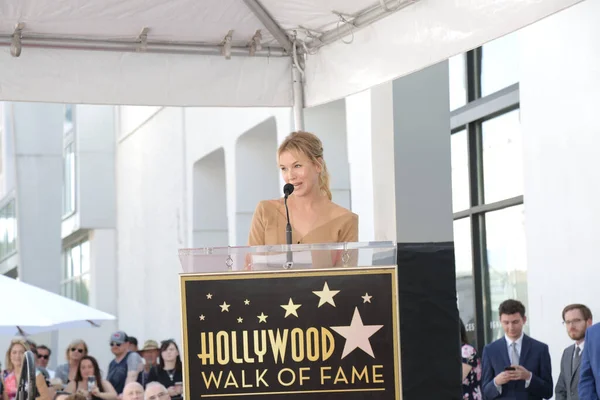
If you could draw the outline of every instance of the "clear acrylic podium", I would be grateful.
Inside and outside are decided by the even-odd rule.
[[[389,242],[316,244],[185,249],[178,251],[183,270],[180,276],[181,292],[185,399],[241,397],[279,399],[401,399],[398,298],[395,243]]]
[[[366,268],[378,266],[390,266],[396,264],[396,245],[392,242],[370,242],[366,243],[299,244],[245,247],[218,247],[187,249],[179,250],[179,256],[184,274],[191,273],[210,273],[244,271],[276,271],[284,269],[315,269],[344,267],[349,268]],[[288,256],[292,254],[292,264],[288,264]]]

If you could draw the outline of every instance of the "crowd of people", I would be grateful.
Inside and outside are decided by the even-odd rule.
[[[89,354],[86,342],[80,339],[74,340],[65,349],[65,362],[60,364],[54,370],[47,368],[53,351],[46,345],[37,345],[32,341],[21,337],[13,338],[6,353],[5,367],[2,371],[0,382],[0,393],[3,400],[15,400],[17,393],[25,352],[32,351],[36,361],[36,387],[39,400],[117,400],[134,400],[149,399],[148,392],[152,396],[151,400],[181,400],[183,396],[183,384],[182,365],[179,348],[173,339],[163,340],[160,344],[153,340],[147,340],[139,349],[137,339],[120,330],[111,335],[109,341],[110,349],[114,357],[104,375],[95,357]]]
[[[464,324],[461,321],[463,400],[515,399],[534,400],[550,399],[554,396],[554,400],[598,400],[600,396],[600,379],[597,355],[600,344],[600,324],[593,325],[592,313],[588,307],[582,304],[570,304],[563,309],[562,318],[568,335],[574,343],[563,350],[560,372],[557,382],[553,382],[550,353],[548,345],[532,338],[524,333],[524,326],[527,320],[524,304],[516,300],[508,299],[499,305],[499,317],[505,336],[485,346],[481,357],[469,342]]]

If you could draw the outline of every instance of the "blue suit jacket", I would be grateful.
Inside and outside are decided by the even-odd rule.
[[[524,334],[519,361],[521,365],[533,374],[529,387],[525,388],[525,381],[512,381],[502,386],[502,393],[500,394],[494,384],[493,379],[507,367],[511,365],[508,350],[508,344],[504,337],[491,343],[484,348],[482,359],[482,384],[484,399],[538,400],[551,398],[553,394],[553,382],[551,368],[551,361],[547,345]]]
[[[600,396],[600,322],[587,329],[580,369],[580,378],[578,390],[580,400],[599,400]]]

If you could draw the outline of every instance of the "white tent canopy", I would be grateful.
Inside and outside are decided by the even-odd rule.
[[[304,76],[303,95],[296,84],[296,103],[311,106],[335,100],[426,67],[528,25],[574,4],[579,0],[242,0],[3,0],[0,4],[0,100],[75,103],[181,106],[292,106],[294,102],[293,70]],[[298,54],[295,70],[292,54]]]
[[[6,335],[25,334],[31,334],[69,328],[76,328],[98,326],[104,321],[114,320],[115,316],[87,306],[59,295],[8,277],[0,275],[0,291],[5,305],[0,316],[0,334]]]

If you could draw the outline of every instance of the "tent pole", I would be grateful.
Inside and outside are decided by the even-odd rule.
[[[292,66],[293,92],[294,99],[293,108],[293,114],[294,130],[299,131],[304,130],[304,94],[303,79],[301,71],[295,66]]]

